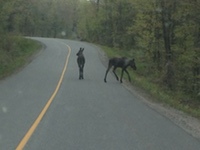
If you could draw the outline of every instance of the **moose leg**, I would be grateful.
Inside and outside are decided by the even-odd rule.
[[[79,77],[80,81],[82,79],[84,79],[83,76],[83,69],[82,65],[79,69]]]
[[[79,80],[81,80],[81,68],[79,68]]]
[[[119,79],[116,73],[115,72],[115,71],[117,67],[114,67],[113,72],[118,82]]]
[[[127,73],[129,80],[130,83],[131,81],[131,79],[129,74],[127,70],[125,69],[123,70]]]
[[[107,75],[109,71],[112,66],[109,65],[107,69],[105,74],[104,81],[106,84],[107,80],[106,82]]]
[[[124,69],[122,69],[120,80],[121,83],[123,83],[122,79],[123,77]]]
[[[81,69],[81,79],[84,79],[83,74],[83,66]]]

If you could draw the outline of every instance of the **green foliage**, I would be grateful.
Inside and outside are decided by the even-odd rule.
[[[200,15],[199,11],[200,5],[200,0],[195,1],[185,0],[181,1],[167,0],[108,0],[100,1],[98,10],[95,9],[97,4],[93,3],[85,3],[84,8],[85,12],[84,13],[80,11],[79,17],[81,21],[78,24],[80,28],[78,33],[80,37],[85,37],[82,39],[89,41],[112,47],[114,47],[113,53],[118,52],[118,55],[125,55],[129,57],[134,56],[139,66],[138,74],[143,76],[163,88],[176,93],[185,93],[182,95],[188,95],[192,101],[199,99],[200,87]],[[115,51],[116,48],[120,50]]]
[[[78,35],[84,39],[87,40],[111,46],[122,48],[123,47],[130,48],[132,48],[128,45],[133,44],[134,40],[132,35],[130,34],[128,35],[126,34],[128,26],[132,24],[132,19],[134,16],[134,8],[132,4],[128,1],[121,0],[113,1],[108,0],[103,2],[101,1],[99,5],[100,5],[99,9],[96,9],[96,3],[91,3],[87,2],[82,5],[82,9],[80,9],[79,16],[80,19],[78,23]]]
[[[7,35],[0,38],[2,38],[0,41],[0,78],[2,78],[10,74],[17,69],[26,63],[28,58],[29,57],[37,50],[40,48],[40,45],[37,43],[31,40],[22,38],[17,36],[13,36]]]
[[[54,0],[19,0],[11,1],[13,0],[9,0],[7,1],[3,1],[0,6],[3,9],[0,9],[0,21],[1,19],[0,31],[2,30],[1,29],[7,32],[9,32],[32,36],[36,36],[57,37],[70,37],[72,33],[75,29],[76,23],[76,10],[78,0],[58,0],[60,1]]]

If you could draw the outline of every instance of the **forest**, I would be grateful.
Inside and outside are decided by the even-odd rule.
[[[32,36],[47,37],[72,39],[76,39],[110,47],[117,49],[130,57],[135,57],[139,70],[137,74],[146,78],[152,82],[157,84],[162,88],[185,96],[185,98],[180,98],[180,102],[185,101],[188,103],[198,102],[200,105],[200,10],[200,0],[0,0],[0,54],[4,51],[10,51],[9,43],[5,44],[7,39],[11,36]]]

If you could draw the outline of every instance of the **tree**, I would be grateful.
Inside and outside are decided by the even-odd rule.
[[[162,11],[161,12],[162,27],[163,31],[164,44],[165,48],[166,62],[166,72],[164,80],[168,87],[172,89],[174,85],[173,86],[174,80],[173,81],[174,76],[174,73],[172,61],[173,51],[171,48],[173,39],[174,31],[174,25],[175,23],[173,19],[172,20],[172,15],[175,13],[176,9],[176,1],[172,0],[161,0],[160,5]]]
[[[179,82],[178,81],[177,88],[181,91],[183,91],[192,95],[195,97],[197,96],[200,90],[200,41],[200,23],[199,18],[200,20],[200,14],[198,10],[200,6],[200,1],[193,0],[195,1],[184,0],[180,5],[178,11],[174,17],[177,21],[177,26],[175,32],[175,37],[176,45],[174,46],[176,54],[177,59],[176,64],[176,71],[177,69],[176,77]]]

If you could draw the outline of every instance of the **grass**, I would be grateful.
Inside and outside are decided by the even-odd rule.
[[[39,42],[33,41],[33,40],[15,36],[5,36],[7,37],[3,37],[0,43],[0,79],[1,79],[11,74],[26,64],[30,57],[34,54],[41,48],[41,44],[37,43]]]
[[[144,91],[152,96],[155,102],[161,103],[169,106],[182,111],[192,116],[200,119],[200,102],[196,100],[197,101],[189,101],[183,102],[180,100],[185,99],[186,99],[187,95],[184,95],[186,94],[180,92],[178,93],[171,91],[154,82],[152,82],[152,77],[147,78],[147,77],[144,76],[138,71],[140,67],[139,63],[137,66],[138,70],[136,71],[131,71],[130,69],[130,75],[132,79],[132,83],[133,85],[138,87]],[[117,49],[104,46],[100,46],[105,53],[107,54],[108,58],[115,56],[129,56],[128,53],[124,54],[124,51],[121,51]],[[125,79],[127,79],[126,76]]]

